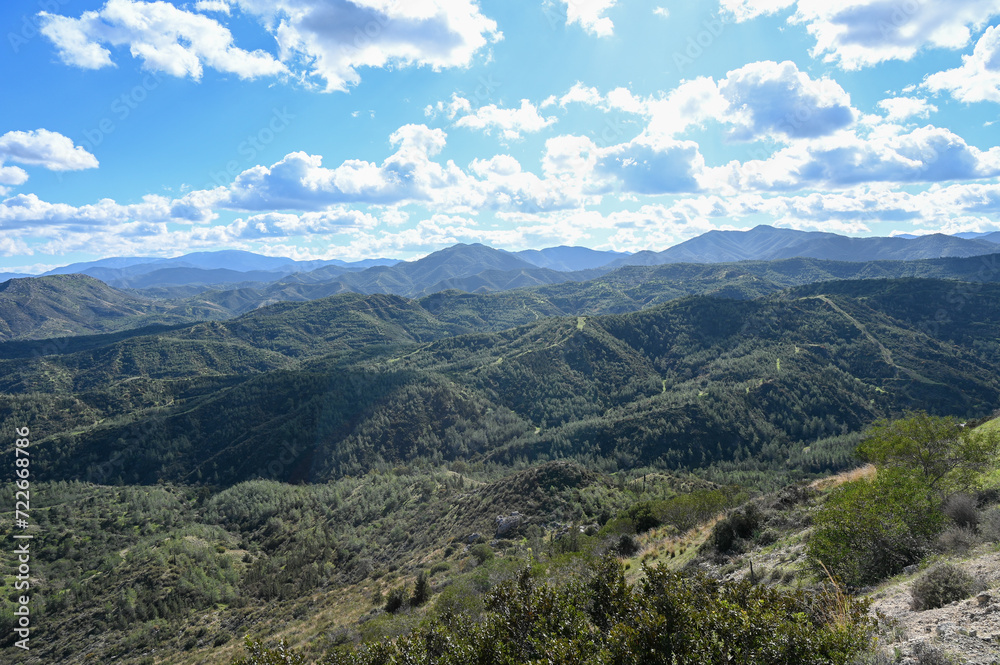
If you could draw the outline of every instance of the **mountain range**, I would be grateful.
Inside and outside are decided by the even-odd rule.
[[[761,225],[747,231],[711,231],[660,252],[644,251],[633,254],[564,246],[514,252],[499,250],[488,258],[481,245],[456,245],[413,262],[403,262],[393,259],[370,259],[353,262],[334,260],[299,261],[283,257],[270,257],[243,251],[200,252],[169,259],[146,257],[120,257],[63,266],[43,274],[86,274],[118,288],[150,290],[150,295],[171,297],[219,288],[257,288],[274,283],[325,284],[339,283],[343,290],[362,292],[392,292],[410,296],[448,288],[493,290],[581,279],[557,274],[583,272],[583,280],[594,275],[588,271],[632,265],[658,265],[670,263],[711,263],[803,257],[842,261],[903,260],[949,257],[963,257],[994,253],[1000,240],[1000,232],[945,235],[852,238],[831,233],[798,231]],[[0,279],[30,276],[16,273],[0,273]],[[491,274],[470,282],[457,281],[487,272]]]

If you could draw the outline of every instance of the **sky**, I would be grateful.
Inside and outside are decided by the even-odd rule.
[[[1000,0],[722,0],[718,2],[587,0],[179,0],[22,0],[0,4],[0,272],[36,273],[56,266],[113,256],[175,256],[194,251],[240,249],[299,259],[414,258],[456,243],[478,242],[509,250],[568,245],[628,251],[661,250],[712,229],[746,229],[761,224],[858,236],[1000,230]]]

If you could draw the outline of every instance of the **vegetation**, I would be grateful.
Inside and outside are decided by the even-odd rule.
[[[490,590],[484,611],[476,620],[450,614],[431,620],[416,632],[393,641],[335,650],[320,661],[326,665],[408,663],[511,665],[526,663],[689,664],[719,663],[793,665],[848,663],[867,648],[874,630],[874,622],[866,613],[866,603],[853,601],[829,589],[816,594],[785,592],[744,582],[721,582],[702,575],[683,575],[659,568],[646,570],[643,580],[637,587],[626,582],[622,565],[614,559],[603,559],[581,583],[539,584],[528,569]],[[249,642],[250,658],[234,661],[234,665],[262,665],[270,663],[298,662],[281,647],[270,651],[257,642]]]
[[[0,345],[0,428],[32,426],[32,571],[38,586],[33,662],[380,662],[592,662],[848,662],[864,648],[872,629],[862,605],[830,586],[824,567],[851,591],[878,582],[936,551],[998,537],[1000,520],[986,487],[998,438],[972,429],[1000,401],[1000,285],[976,285],[976,307],[957,308],[946,321],[935,315],[961,284],[939,280],[880,280],[815,284],[782,291],[758,271],[793,281],[789,265],[745,265],[722,297],[674,297],[717,280],[719,267],[661,267],[614,272],[602,281],[482,295],[445,292],[420,299],[352,294],[260,308],[235,319]],[[811,525],[807,549],[814,567],[764,570],[742,577],[735,562]],[[857,464],[856,450],[877,472],[826,493],[808,482]],[[12,614],[0,613],[0,654],[11,654]],[[276,634],[290,638],[278,651],[267,646]],[[0,565],[13,571],[12,552],[5,550]],[[667,277],[692,275],[683,289]],[[248,654],[239,651],[240,637],[249,634]],[[9,573],[1,589],[15,593]]]
[[[982,475],[995,461],[1000,442],[995,430],[983,431],[969,427],[953,418],[934,417],[924,413],[915,413],[892,422],[880,421],[874,425],[858,448],[859,457],[876,465],[877,475],[872,479],[861,479],[846,484],[834,491],[815,519],[815,528],[809,542],[809,553],[819,566],[824,566],[847,585],[860,586],[876,583],[921,560],[930,550],[935,538],[945,527],[949,518],[960,528],[974,528],[978,521],[975,501],[957,491],[977,486]]]
[[[971,596],[976,591],[976,582],[970,575],[956,566],[949,564],[942,564],[932,568],[919,577],[915,582],[912,589],[913,609],[918,610],[934,609]]]

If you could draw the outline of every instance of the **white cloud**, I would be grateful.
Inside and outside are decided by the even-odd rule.
[[[600,37],[607,37],[613,34],[614,26],[612,21],[603,14],[617,4],[617,0],[558,0],[565,6],[566,14],[566,25],[577,23],[588,33]]]
[[[53,42],[65,63],[85,68],[96,69],[113,65],[110,50],[104,45],[128,47],[133,57],[141,59],[145,69],[180,77],[202,78],[204,65],[246,79],[287,73],[286,67],[269,54],[260,50],[250,52],[234,46],[231,32],[215,20],[201,14],[181,10],[167,2],[143,2],[136,0],[109,0],[100,10],[85,12],[77,19],[41,12],[41,32]]]
[[[729,122],[736,125],[730,136],[741,141],[768,136],[783,135],[789,138],[810,138],[827,135],[852,124],[855,119],[855,113],[851,106],[850,97],[836,82],[828,78],[812,79],[790,61],[779,63],[764,61],[749,64],[728,73],[718,86],[720,95],[729,103]]]
[[[972,55],[963,55],[963,65],[958,68],[935,73],[927,77],[922,86],[933,91],[947,90],[957,100],[968,103],[987,101],[1000,103],[1000,26],[994,26],[987,29],[979,40]]]
[[[841,132],[833,136],[792,145],[777,152],[765,160],[755,160],[707,169],[706,180],[721,190],[727,185],[735,191],[760,190],[788,191],[816,187],[846,188],[865,183],[883,182],[900,183],[925,183],[986,178],[1000,175],[1000,146],[981,151],[947,129],[928,126],[903,133],[898,126],[886,125],[874,129],[870,135],[863,138],[850,132]]]
[[[730,125],[729,139],[752,140],[764,138],[783,140],[810,138],[827,135],[853,124],[859,115],[852,107],[850,97],[836,81],[826,77],[812,79],[792,62],[760,61],[728,72],[725,78],[717,82],[709,76],[683,81],[665,96],[641,98],[624,88],[616,88],[603,97],[596,89],[577,83],[560,99],[560,104],[575,102],[648,117],[646,135],[654,139],[675,137],[693,126],[703,126],[708,120]]]
[[[200,0],[194,9],[220,14],[219,20],[200,13],[182,10],[165,1],[110,0],[99,10],[84,12],[78,19],[41,12],[41,32],[53,42],[64,63],[94,70],[114,65],[109,47],[128,47],[132,56],[141,59],[146,69],[200,80],[205,66],[246,79],[292,74],[308,85],[317,84],[326,91],[343,90],[360,82],[359,67],[428,66],[437,69],[469,65],[473,55],[489,42],[503,38],[494,21],[482,15],[473,0],[237,0],[233,3],[216,0]],[[258,17],[277,40],[278,57],[261,50],[247,51],[235,46],[232,33],[220,21],[228,14],[231,3]]]
[[[495,21],[484,16],[473,0],[311,0],[240,0],[240,5],[274,25],[282,62],[300,61],[306,67],[308,79],[319,79],[326,91],[343,90],[360,82],[359,68],[367,67],[427,66],[436,70],[469,65],[474,54],[485,46],[502,38]]]
[[[919,118],[928,118],[930,113],[939,111],[937,107],[923,98],[907,97],[886,98],[878,102],[878,107],[884,110],[886,119],[890,122],[898,122],[912,117]]]
[[[721,0],[720,6],[725,12],[734,16],[739,23],[763,15],[773,14],[792,6],[796,0]]]
[[[616,145],[603,150],[596,166],[598,173],[619,180],[623,192],[652,195],[697,191],[701,188],[698,179],[704,168],[704,159],[700,153],[697,143],[690,141],[662,140],[655,143],[639,138],[628,143]]]
[[[555,123],[557,119],[553,116],[544,118],[538,113],[538,109],[527,99],[522,99],[520,107],[515,109],[505,109],[492,104],[479,108],[473,113],[466,108],[467,115],[458,118],[454,124],[458,127],[482,130],[488,134],[494,128],[498,129],[504,139],[511,140],[519,139],[522,132],[532,133],[537,132]]]
[[[299,236],[320,235],[343,232],[355,229],[371,229],[378,225],[378,220],[371,214],[346,208],[341,207],[331,210],[299,214],[271,212],[238,219],[226,227],[229,234],[234,238],[249,239],[272,238]]]
[[[582,103],[588,105],[598,105],[601,101],[601,96],[597,88],[585,86],[581,83],[577,81],[570,89],[570,90],[559,98],[558,102],[561,107],[564,107],[571,103]]]
[[[0,195],[5,195],[9,193],[11,186],[17,186],[22,184],[28,180],[28,174],[21,168],[14,166],[4,166],[0,163]]]
[[[661,6],[656,6],[653,11],[654,14],[663,18],[668,18],[670,15],[669,9]]]
[[[228,15],[230,14],[230,5],[224,0],[198,0],[195,4],[195,10],[203,12],[216,12]]]
[[[783,10],[795,5],[795,13],[788,19],[791,24],[803,24],[816,41],[812,55],[837,64],[845,70],[856,70],[890,60],[909,60],[925,47],[956,49],[965,47],[972,38],[972,33],[983,28],[992,17],[1000,14],[1000,0],[954,0],[938,2],[926,0],[843,0],[839,2],[819,0],[722,0],[722,8],[739,22]]]
[[[6,161],[12,161],[27,165],[38,166],[54,171],[70,171],[97,168],[99,164],[95,156],[79,146],[75,146],[70,138],[56,132],[44,129],[27,131],[11,131],[0,136],[0,166]],[[21,184],[7,182],[4,184]]]

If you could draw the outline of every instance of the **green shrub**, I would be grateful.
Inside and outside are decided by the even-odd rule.
[[[427,574],[421,570],[415,582],[413,593],[411,597],[411,606],[416,607],[421,606],[427,602],[431,595],[431,587],[428,581]]]
[[[967,573],[956,566],[949,564],[942,564],[931,569],[916,580],[911,591],[913,609],[918,611],[938,608],[953,602],[967,598],[973,594],[976,587],[975,580]]]
[[[406,595],[404,588],[398,587],[393,589],[387,594],[384,607],[385,611],[389,613],[394,613],[398,611],[405,605]]]
[[[288,648],[287,643],[283,641],[275,648],[268,648],[262,642],[253,640],[248,635],[245,639],[245,648],[250,653],[248,657],[232,661],[232,665],[305,665],[306,661],[301,655]]]
[[[323,665],[381,665],[387,663],[434,663],[494,665],[546,662],[604,665],[699,665],[710,663],[789,665],[847,665],[870,648],[875,625],[866,602],[858,602],[831,588],[815,594],[785,591],[744,581],[721,581],[702,574],[689,575],[660,568],[646,569],[643,581],[634,587],[626,581],[622,564],[608,558],[598,561],[584,579],[555,585],[538,583],[526,569],[489,590],[483,612],[476,618],[456,616],[452,613],[437,615],[409,634],[400,633],[397,638],[330,653]]]
[[[611,549],[620,556],[625,557],[630,557],[636,554],[639,550],[639,545],[634,536],[627,534],[622,534],[617,539]]]
[[[494,552],[486,543],[481,543],[474,546],[470,549],[470,554],[476,559],[478,564],[481,565],[490,560],[494,557]]]
[[[746,541],[750,540],[761,527],[763,520],[763,513],[755,503],[749,503],[742,508],[735,510],[714,525],[709,540],[713,548],[719,553],[738,552],[745,550]]]
[[[887,469],[880,471],[874,480],[863,479],[845,484],[831,492],[825,503],[815,516],[814,529],[808,541],[808,554],[821,574],[824,567],[841,582],[854,586],[870,585],[901,572],[907,566],[919,561],[929,549],[935,536],[941,531],[945,518],[934,499],[923,484],[907,473]]]

